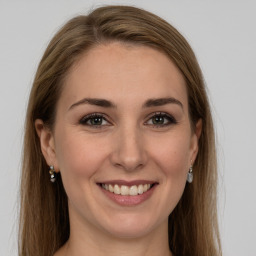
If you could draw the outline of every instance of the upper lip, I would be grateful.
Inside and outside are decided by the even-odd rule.
[[[150,184],[154,184],[158,183],[158,182],[150,180],[134,180],[130,181],[122,180],[110,180],[106,181],[98,182],[98,184],[113,184],[111,185],[116,184],[121,186],[122,185],[130,186],[135,185],[139,186],[138,185]]]

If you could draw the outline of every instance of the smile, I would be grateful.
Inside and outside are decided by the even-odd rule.
[[[158,182],[146,180],[135,180],[131,181],[119,180],[114,180],[110,181],[103,181],[97,184],[101,189],[102,193],[112,201],[122,206],[135,206],[140,204],[148,200],[152,195],[158,186],[156,186],[160,184]]]
[[[102,183],[101,186],[104,189],[113,193],[117,195],[128,196],[134,196],[141,195],[149,190],[153,185],[154,184],[144,184],[128,186],[126,185],[110,184],[106,184]]]

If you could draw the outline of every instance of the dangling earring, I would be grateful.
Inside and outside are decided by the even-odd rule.
[[[189,171],[187,175],[187,181],[188,183],[192,183],[193,179],[193,169],[191,164],[191,168],[190,166]]]
[[[50,181],[54,183],[56,180],[56,173],[54,169],[54,166],[50,166],[49,175],[50,173]]]

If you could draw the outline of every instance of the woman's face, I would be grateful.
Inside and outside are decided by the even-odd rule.
[[[49,165],[54,165],[56,170],[60,170],[63,182],[68,198],[71,228],[75,227],[96,230],[120,237],[139,237],[161,229],[166,229],[169,214],[172,212],[182,195],[186,182],[187,172],[197,153],[197,135],[192,131],[189,119],[187,94],[185,82],[180,72],[175,66],[163,53],[145,46],[129,46],[118,43],[109,43],[92,49],[84,55],[81,59],[70,71],[65,82],[62,93],[57,105],[56,121],[54,131],[48,136],[49,140],[44,154]]]

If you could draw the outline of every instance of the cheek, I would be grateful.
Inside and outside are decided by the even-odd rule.
[[[94,138],[87,137],[82,134],[69,132],[64,131],[57,136],[56,143],[56,153],[57,159],[62,176],[68,176],[73,179],[79,179],[83,177],[89,177],[93,175],[99,167],[101,163],[104,158],[105,153],[104,149],[102,145],[98,145]]]
[[[158,138],[158,140],[151,144],[151,157],[156,165],[156,171],[161,172],[160,186],[161,190],[161,196],[159,202],[159,206],[156,211],[160,215],[165,217],[170,215],[178,203],[183,193],[186,183],[187,174],[188,170],[190,154],[190,141],[189,136],[184,133],[180,137],[179,133],[174,133],[169,136],[164,136],[164,138]]]
[[[154,158],[156,163],[160,166],[162,171],[164,172],[165,176],[172,178],[173,183],[179,180],[184,181],[184,177],[185,177],[188,170],[189,161],[190,155],[190,145],[188,136],[184,135],[182,136],[171,136],[167,139],[162,138],[162,141],[158,141],[157,146],[154,147]]]

